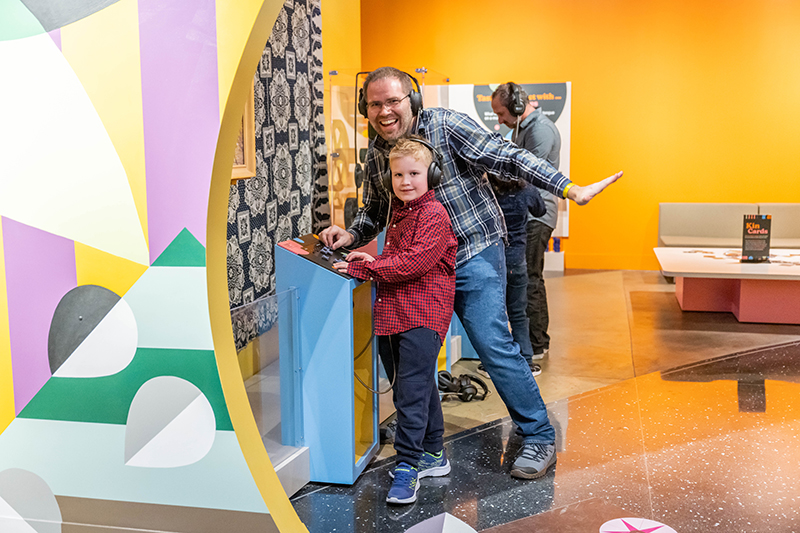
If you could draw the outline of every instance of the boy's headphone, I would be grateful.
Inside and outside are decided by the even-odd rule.
[[[520,86],[513,82],[509,82],[511,101],[508,111],[515,117],[521,116],[525,110],[526,103],[523,99]]]
[[[403,72],[405,74],[413,81],[416,87],[416,91],[412,88],[408,95],[411,106],[412,116],[416,116],[423,107],[422,97],[419,82],[415,77],[407,73]],[[368,118],[368,112],[366,98],[363,86],[359,91],[358,104],[358,111],[363,117]]]
[[[485,399],[489,391],[488,387],[485,382],[476,376],[471,374],[461,374],[456,380],[448,371],[440,371],[437,376],[438,382],[438,388],[443,394],[457,395],[462,401],[467,402],[474,400],[481,401]],[[473,383],[477,383],[483,390],[482,394],[478,392],[478,388]]]
[[[422,138],[414,137],[407,137],[406,140],[416,142],[426,147],[431,153],[433,158],[427,170],[427,174],[428,190],[432,189],[440,184],[443,176],[443,160],[441,155],[430,142]],[[383,179],[383,186],[393,195],[392,180],[392,174],[390,169]]]

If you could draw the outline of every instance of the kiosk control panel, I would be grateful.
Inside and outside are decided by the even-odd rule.
[[[345,261],[349,250],[341,248],[334,250],[326,246],[313,234],[308,234],[303,236],[277,243],[277,245],[335,273],[349,279],[351,278],[349,275],[339,272],[333,268],[334,264],[341,261]]]

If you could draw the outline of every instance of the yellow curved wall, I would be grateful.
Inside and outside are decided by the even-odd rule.
[[[277,0],[238,2],[234,9],[225,0],[217,0],[219,76],[221,112],[222,116],[219,139],[215,155],[211,187],[209,198],[207,263],[210,317],[220,378],[233,425],[245,458],[256,483],[280,531],[291,532],[307,531],[295,512],[285,493],[261,440],[244,387],[236,353],[231,323],[227,282],[227,216],[230,182],[230,167],[246,98],[250,93],[253,75],[282,3]],[[242,28],[252,27],[252,33],[243,32]]]

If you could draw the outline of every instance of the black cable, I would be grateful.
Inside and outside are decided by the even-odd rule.
[[[387,336],[388,338],[393,365],[393,375],[388,389],[384,391],[376,390],[373,389],[361,380],[357,373],[354,370],[354,377],[370,392],[376,394],[385,394],[392,391],[397,375],[397,366],[399,365],[399,361],[395,361],[392,345],[391,336]],[[375,336],[372,332],[370,339],[366,345],[356,357],[354,357],[354,361],[363,355],[370,346]]]

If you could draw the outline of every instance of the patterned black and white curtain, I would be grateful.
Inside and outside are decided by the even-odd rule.
[[[227,249],[229,298],[232,310],[275,291],[274,245],[278,242],[301,235],[319,231],[330,224],[323,105],[323,83],[320,0],[287,0],[279,13],[254,78],[257,175],[231,184],[228,214],[228,238]],[[237,348],[241,348],[259,333],[259,317],[234,314],[234,331]]]

